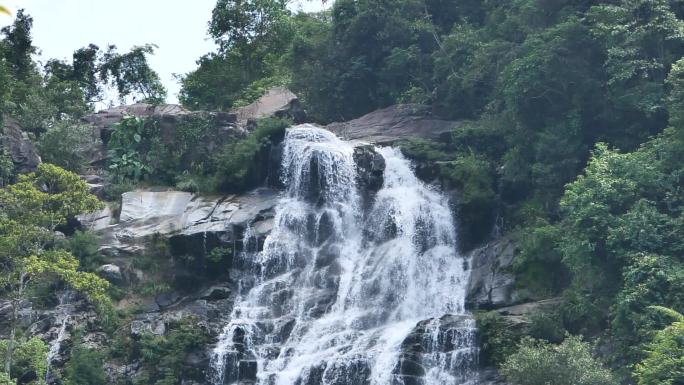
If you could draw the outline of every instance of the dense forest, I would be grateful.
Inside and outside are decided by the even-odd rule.
[[[684,384],[684,189],[684,0],[336,0],[328,10],[317,13],[292,12],[286,0],[217,0],[207,30],[219,48],[198,59],[196,70],[181,77],[180,102],[192,111],[229,111],[251,103],[273,86],[286,86],[299,96],[310,120],[319,124],[351,120],[375,110],[397,104],[425,105],[436,118],[457,121],[448,141],[408,140],[398,143],[407,157],[432,168],[430,180],[455,193],[453,203],[459,223],[460,245],[465,252],[501,236],[515,239],[520,249],[512,268],[519,302],[561,298],[558,306],[533,315],[523,328],[511,328],[499,314],[474,308],[480,329],[481,365],[497,367],[509,383],[522,385],[563,384]],[[87,174],[89,153],[97,140],[80,120],[113,89],[120,102],[163,103],[167,93],[146,59],[154,53],[154,44],[141,45],[125,53],[92,45],[76,50],[71,61],[37,62],[31,36],[32,18],[20,10],[13,25],[2,29],[0,45],[0,119],[17,121],[35,143],[44,162],[29,175],[15,168],[6,150],[0,153],[0,246],[1,294],[15,314],[0,345],[4,364],[0,384],[43,383],[47,346],[40,339],[24,338],[26,330],[16,320],[23,300],[48,307],[51,290],[67,285],[82,293],[99,315],[98,328],[111,335],[131,314],[115,304],[124,294],[94,273],[100,257],[92,233],[66,230],[72,217],[103,206],[76,174]],[[253,168],[267,145],[278,139],[289,122],[281,119],[262,120],[251,134],[187,162],[189,152],[209,134],[204,120],[191,120],[184,126],[182,145],[171,146],[160,140],[159,127],[132,116],[119,123],[108,143],[105,196],[111,201],[135,186],[163,185],[201,193],[239,193],[259,185],[261,175]],[[140,341],[118,340],[109,351],[92,351],[75,344],[61,380],[67,385],[105,384],[102,362],[138,355],[148,370],[139,384],[180,384],[180,356],[207,338],[191,324],[183,321],[166,337],[144,336]],[[27,380],[21,376],[30,371],[40,374]],[[56,229],[68,234],[62,238],[52,235]]]

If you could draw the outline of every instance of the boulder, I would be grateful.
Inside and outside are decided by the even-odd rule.
[[[517,244],[509,238],[504,237],[472,251],[469,257],[471,267],[471,271],[466,301],[468,307],[476,309],[489,309],[513,305],[516,301],[514,290],[515,281],[510,269],[515,259],[518,248]]]
[[[346,140],[358,140],[376,144],[383,144],[388,145],[400,140],[412,138],[419,138],[444,141],[449,141],[451,137],[451,131],[460,123],[439,119],[431,115],[429,108],[415,104],[402,104],[392,106],[372,112],[359,118],[346,122],[338,122],[329,124],[326,128]]]
[[[166,326],[163,320],[155,314],[151,315],[148,315],[132,321],[130,325],[130,332],[133,337],[140,337],[145,334],[150,334],[158,336],[164,335],[166,332]]]
[[[106,264],[101,266],[96,269],[96,273],[103,278],[116,285],[122,285],[124,282],[124,278],[120,267],[116,265],[112,264]]]
[[[290,118],[296,124],[305,122],[306,115],[300,104],[298,97],[288,89],[283,87],[273,87],[257,100],[247,106],[236,109],[234,112],[237,117],[237,122],[239,127],[243,127],[252,128],[254,122],[258,119],[269,117]]]
[[[0,126],[0,147],[3,147],[8,153],[14,165],[16,173],[26,173],[35,171],[41,160],[32,142],[23,130],[18,121],[8,117],[4,117]]]

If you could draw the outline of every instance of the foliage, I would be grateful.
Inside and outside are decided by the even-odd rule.
[[[0,146],[0,187],[3,187],[7,184],[11,182],[14,176],[14,164],[10,156],[7,152],[4,147]]]
[[[108,169],[115,180],[121,182],[127,179],[131,179],[135,181],[148,177],[154,170],[143,158],[143,136],[147,135],[144,119],[131,115],[127,115],[117,124],[107,144],[108,150]]]
[[[228,247],[218,247],[211,250],[207,256],[207,260],[213,263],[219,263],[223,261],[228,257],[233,255],[233,249]]]
[[[38,50],[33,44],[31,33],[34,20],[22,10],[19,10],[12,25],[2,28],[1,32],[4,37],[0,42],[0,115],[6,114],[18,119],[25,129],[39,135],[62,121],[73,121],[92,110],[94,103],[101,102],[113,94],[124,100],[160,102],[164,99],[165,93],[158,76],[149,66],[147,58],[153,51],[153,45],[147,45],[133,48],[127,53],[119,54],[114,46],[109,46],[106,52],[101,51],[99,47],[93,44],[75,51],[71,62],[50,59],[42,67],[31,58]],[[112,93],[107,89],[112,86],[116,88]]]
[[[101,204],[89,191],[88,185],[76,175],[53,165],[42,163],[36,172],[19,176],[19,181],[0,190],[0,204],[3,208],[0,218],[0,249],[3,293],[9,300],[12,313],[10,320],[10,337],[5,352],[5,372],[10,372],[15,358],[22,359],[14,354],[18,317],[18,310],[21,302],[27,300],[28,290],[37,282],[63,282],[82,293],[99,308],[106,308],[110,302],[106,294],[108,283],[94,274],[78,271],[79,261],[66,250],[55,247],[54,230],[73,216],[100,208]]]
[[[97,198],[89,193],[89,188],[86,182],[74,174],[51,164],[44,163],[39,165],[36,172],[19,176],[18,182],[8,186],[0,192],[0,203],[8,217],[22,225],[41,226],[53,231],[57,226],[65,223],[67,219],[81,213],[91,212],[102,207]]]
[[[98,385],[106,383],[106,376],[103,368],[104,360],[104,356],[101,352],[83,346],[81,341],[77,339],[74,347],[71,352],[70,358],[65,366],[63,383],[66,385]]]
[[[16,382],[10,378],[10,377],[7,373],[3,372],[0,371],[0,385],[16,385]]]
[[[401,150],[404,155],[416,161],[423,162],[427,161],[430,162],[450,160],[451,154],[449,154],[445,145],[430,140],[417,138],[413,138],[405,140],[401,144]]]
[[[560,228],[542,220],[533,226],[517,233],[517,238],[520,245],[521,252],[516,258],[513,266],[516,277],[516,285],[521,290],[525,290],[531,298],[542,298],[559,294],[567,285],[569,280],[567,268],[562,262],[562,256],[557,249],[557,245],[563,234]],[[533,216],[528,213],[525,217],[529,218]]]
[[[293,38],[293,21],[287,8],[288,0],[247,0],[238,2],[225,0],[219,0],[214,8],[209,26],[209,33],[219,46],[219,51],[202,57],[198,62],[199,68],[180,79],[183,86],[179,98],[184,105],[196,109],[226,110],[237,104],[247,104],[263,94],[258,91],[273,85],[283,85],[287,80],[289,71],[282,71],[286,60],[285,53]]]
[[[528,334],[534,338],[547,341],[553,343],[559,343],[564,340],[566,332],[563,323],[562,315],[557,311],[541,311],[533,313],[530,317],[530,322]]]
[[[641,363],[637,365],[634,375],[639,385],[656,385],[665,384],[672,385],[680,383],[684,380],[684,316],[673,310],[661,307],[651,307],[654,309],[675,319],[675,322],[668,326],[664,329],[657,332],[653,341],[647,346],[647,356]]]
[[[285,128],[289,126],[290,122],[286,120],[273,118],[260,120],[257,124],[257,128],[244,139],[234,142],[225,147],[218,156],[217,165],[217,177],[219,181],[219,187],[222,191],[231,192],[242,191],[264,181],[267,175],[264,165],[268,159],[268,150],[271,144],[277,142],[284,136]]]
[[[451,161],[442,164],[440,168],[442,178],[448,188],[454,188],[458,190],[456,203],[458,216],[462,230],[462,238],[468,240],[465,247],[471,247],[486,239],[495,219],[495,204],[496,194],[494,190],[494,172],[491,163],[483,157],[471,154],[464,154]]]
[[[217,168],[216,152],[220,151],[223,144],[216,140],[217,128],[210,116],[198,115],[183,117],[174,128],[173,133],[163,132],[159,121],[155,119],[145,119],[128,114],[117,124],[108,144],[109,177],[118,185],[122,185],[122,190],[113,186],[107,194],[110,199],[118,199],[119,191],[123,191],[130,185],[142,180],[169,185],[176,185],[182,190],[211,192],[216,190],[213,178]]]
[[[486,312],[484,313],[476,313],[476,318],[478,330],[478,345],[480,348],[481,361],[483,365],[498,365],[504,362],[505,359],[514,353],[517,345],[523,334],[521,330],[517,330],[510,325],[502,316],[495,312]]]
[[[35,372],[37,379],[44,379],[47,368],[46,362],[47,360],[47,354],[49,349],[46,343],[38,337],[34,337],[29,339],[19,341],[15,347],[13,356],[14,364],[11,370],[11,378],[15,379],[20,378],[25,374],[32,371]],[[9,340],[0,340],[0,351],[7,352]],[[14,385],[16,380],[10,383]]]
[[[78,173],[84,171],[88,164],[90,154],[97,150],[101,143],[93,128],[87,125],[69,121],[60,121],[56,123],[40,136],[37,145],[40,154],[43,161],[59,166],[67,170]]]
[[[67,250],[79,260],[79,267],[87,271],[94,271],[103,261],[103,256],[99,253],[100,240],[98,236],[91,231],[79,231],[77,230],[70,236],[64,239],[62,247]]]
[[[618,384],[611,372],[603,367],[600,362],[594,359],[590,352],[590,346],[586,343],[582,342],[580,337],[568,336],[562,344],[556,346],[529,338],[523,339],[517,352],[508,357],[501,367],[501,371],[508,381],[518,385],[544,385],[548,384],[561,385],[601,385]]]
[[[123,54],[118,53],[115,46],[109,46],[107,50],[103,55],[103,62],[98,69],[100,78],[104,84],[108,82],[116,86],[121,102],[125,101],[128,96],[133,95],[133,102],[138,102],[158,104],[163,102],[166,96],[166,91],[161,82],[157,73],[150,68],[147,62],[147,55],[153,54],[156,46],[152,44],[148,44],[143,46],[136,46],[132,48],[130,52]]]
[[[201,368],[188,367],[185,363],[185,356],[196,349],[202,348],[208,339],[207,332],[198,324],[196,319],[191,317],[182,319],[177,324],[171,325],[171,329],[165,336],[144,335],[139,342],[142,361],[147,373],[147,383],[157,385],[173,385],[177,384],[182,373],[183,378],[196,378],[201,375]]]
[[[622,290],[617,296],[613,310],[612,329],[616,341],[620,344],[622,356],[629,357],[631,362],[638,361],[644,357],[644,347],[652,338],[654,333],[668,324],[669,319],[666,315],[656,312],[648,311],[652,304],[663,304],[676,309],[684,309],[684,263],[676,258],[657,255],[639,254],[632,257],[632,261],[624,270],[623,277]]]

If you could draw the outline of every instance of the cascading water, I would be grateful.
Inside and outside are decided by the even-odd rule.
[[[277,205],[274,229],[265,241],[261,253],[247,246],[238,261],[251,279],[241,280],[239,298],[212,354],[210,380],[213,385],[252,383],[263,385],[384,385],[405,384],[446,385],[472,383],[477,352],[474,341],[474,323],[464,310],[465,289],[468,277],[464,259],[457,252],[454,224],[445,198],[419,181],[414,175],[409,163],[398,150],[390,148],[377,149],[385,160],[384,185],[377,193],[370,210],[364,215],[358,187],[353,147],[325,130],[307,124],[288,129],[282,164],[282,179],[288,190]],[[244,245],[254,244],[247,230]]]
[[[49,348],[46,361],[45,383],[50,383],[52,379],[51,369],[53,362],[60,352],[62,343],[67,337],[67,328],[71,314],[73,310],[71,303],[73,292],[69,290],[66,290],[57,297],[59,302],[56,308],[55,324],[58,325],[57,332],[53,340],[49,344]]]

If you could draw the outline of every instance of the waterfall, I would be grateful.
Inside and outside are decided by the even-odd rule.
[[[276,208],[274,228],[259,253],[251,248],[240,255],[237,262],[245,273],[232,313],[211,355],[210,382],[214,385],[253,383],[261,385],[391,385],[400,384],[449,385],[473,383],[477,352],[474,341],[474,323],[463,307],[468,276],[465,260],[456,249],[456,231],[446,199],[437,191],[420,182],[413,173],[410,162],[395,148],[376,149],[385,159],[384,183],[366,214],[356,184],[357,176],[353,146],[327,131],[307,124],[288,129],[282,163],[282,177],[286,190]],[[251,231],[246,231],[244,244],[250,244]]]
[[[73,292],[69,290],[66,290],[58,295],[58,304],[56,308],[55,323],[58,327],[56,336],[49,342],[49,348],[46,360],[46,365],[45,382],[50,383],[52,378],[51,371],[51,367],[54,360],[60,353],[62,343],[67,337],[67,328],[73,307],[71,304],[71,300]]]

